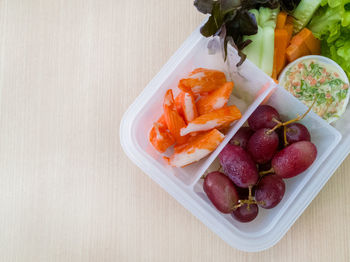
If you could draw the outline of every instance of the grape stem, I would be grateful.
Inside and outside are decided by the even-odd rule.
[[[261,177],[267,174],[274,173],[274,169],[272,168],[266,171],[263,171],[259,172],[259,174]]]
[[[283,130],[284,138],[284,145],[287,146],[288,145],[287,136],[287,126],[284,126],[284,132]]]
[[[285,128],[286,126],[290,124],[301,120],[306,117],[306,116],[311,110],[317,100],[317,97],[316,97],[313,102],[312,104],[304,114],[300,116],[301,115],[297,114],[297,117],[286,122],[281,122],[274,118],[272,120],[277,123],[273,128],[268,131],[267,130],[267,134],[271,134],[274,131],[282,126]],[[288,143],[286,140],[286,129],[284,130],[285,138],[285,143],[289,144]]]
[[[234,206],[233,210],[235,210],[240,207],[244,205],[245,204],[247,204],[247,210],[250,210],[250,205],[255,204],[260,204],[260,202],[257,202],[252,195],[252,187],[254,186],[250,186],[248,187],[249,191],[248,199],[239,200],[239,203],[238,204]]]

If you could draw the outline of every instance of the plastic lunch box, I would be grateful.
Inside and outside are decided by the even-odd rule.
[[[241,223],[235,220],[229,215],[222,214],[210,203],[203,190],[201,176],[210,169],[214,169],[217,164],[216,158],[219,153],[259,104],[272,93],[267,103],[275,107],[284,118],[295,118],[297,114],[303,114],[307,109],[304,105],[281,87],[274,83],[272,79],[249,61],[245,61],[238,70],[235,65],[239,58],[233,48],[229,48],[226,63],[222,57],[222,53],[218,52],[214,55],[209,54],[207,46],[209,40],[201,36],[198,27],[171,58],[137,98],[125,113],[120,125],[120,141],[125,152],[131,160],[194,215],[231,246],[247,252],[256,252],[270,248],[280,240],[317,194],[349,153],[350,149],[350,109],[346,111],[340,120],[330,125],[311,111],[301,122],[309,128],[312,138],[312,142],[317,146],[318,152],[317,159],[308,170],[296,177],[286,180],[286,191],[284,197],[278,206],[270,210],[260,208],[258,218],[249,223]],[[170,167],[148,141],[148,134],[153,122],[157,120],[161,113],[163,97],[167,89],[172,88],[175,96],[178,91],[176,87],[179,80],[198,67],[202,67],[221,70],[235,83],[232,100],[241,109],[243,117],[231,127],[224,140],[214,152],[206,158],[196,163],[183,168],[176,168]],[[270,83],[268,88],[262,88],[266,83]]]

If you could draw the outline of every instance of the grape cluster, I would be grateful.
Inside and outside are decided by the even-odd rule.
[[[203,187],[209,199],[220,212],[233,215],[231,216],[241,222],[250,222],[256,218],[260,208],[270,209],[274,207],[283,199],[285,191],[285,184],[283,180],[298,175],[310,167],[317,157],[317,149],[311,141],[310,133],[304,125],[295,122],[303,117],[300,117],[283,123],[277,110],[269,105],[260,105],[248,120],[249,127],[242,127],[219,154],[219,159],[223,172],[216,171],[210,173],[205,177]]]

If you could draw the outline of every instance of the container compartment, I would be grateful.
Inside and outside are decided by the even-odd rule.
[[[311,136],[311,141],[316,145],[318,153],[315,162],[305,171],[301,174],[291,179],[285,179],[286,189],[285,194],[281,202],[274,208],[269,210],[260,208],[258,217],[250,223],[242,223],[235,220],[231,216],[220,213],[212,204],[203,190],[203,179],[199,179],[194,187],[194,192],[206,203],[208,207],[223,217],[234,227],[243,233],[252,237],[266,234],[274,228],[277,222],[280,221],[284,214],[298,197],[300,192],[303,190],[310,179],[316,179],[319,175],[316,171],[334,149],[341,139],[341,134],[334,128],[314,113],[310,112],[300,123],[304,124],[309,129]],[[297,114],[302,115],[308,108],[293,96],[291,95],[281,87],[278,87],[267,103],[278,110],[282,119],[286,120],[295,118]],[[206,172],[210,172],[218,169],[220,165],[216,159]]]
[[[207,49],[208,39],[202,38],[197,44],[188,54],[184,59],[180,60],[171,73],[162,82],[151,87],[157,90],[153,95],[148,97],[143,103],[136,115],[132,129],[134,139],[139,150],[142,151],[145,157],[152,158],[155,166],[171,179],[175,177],[186,185],[192,185],[203,173],[210,165],[224,146],[271,90],[277,86],[268,76],[258,69],[251,62],[244,63],[240,71],[228,70],[228,68],[235,68],[228,66],[228,62],[224,62],[221,50],[213,54],[209,54]],[[234,124],[226,134],[226,138],[218,148],[209,156],[197,162],[183,168],[178,168],[170,167],[163,158],[163,154],[158,153],[149,142],[148,135],[153,123],[161,116],[163,99],[165,93],[168,89],[172,89],[175,97],[179,92],[177,85],[179,80],[185,77],[193,70],[200,67],[215,69],[225,72],[228,81],[233,81],[235,86],[229,104],[234,104],[242,111],[242,118],[234,123]],[[231,49],[230,59],[226,61],[233,61],[238,59]],[[166,152],[169,156],[172,152],[172,148]],[[246,77],[253,74],[254,78]]]

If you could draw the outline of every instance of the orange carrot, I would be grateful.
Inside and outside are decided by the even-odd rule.
[[[290,62],[302,56],[303,56],[311,54],[319,54],[320,52],[320,41],[314,37],[314,36],[310,30],[306,28],[305,28],[293,37],[291,41],[291,45],[287,48],[287,58]]]
[[[283,12],[280,12],[277,16],[276,30],[277,29],[283,29],[285,26],[287,19],[287,13],[282,11]]]
[[[284,67],[286,63],[286,51],[289,41],[288,37],[288,33],[286,30],[282,29],[276,29],[275,32],[275,40],[276,60],[276,74],[279,75],[279,74],[282,70]]]
[[[314,37],[314,36],[310,30],[306,28],[304,28],[304,29],[297,34],[297,35],[292,38],[291,43],[292,44],[298,45],[302,44],[302,43],[306,45],[306,46],[312,55],[313,53],[318,54],[319,54],[320,50],[320,41]]]
[[[294,24],[294,18],[292,16],[288,16],[286,22],[286,24]]]
[[[293,34],[294,27],[293,24],[291,24],[287,23],[284,28],[288,33],[288,44],[292,38]]]
[[[286,55],[288,62],[291,62],[303,56],[309,55],[310,53],[310,52],[306,46],[306,45],[303,44],[299,45],[292,44],[287,48],[286,53]]]

